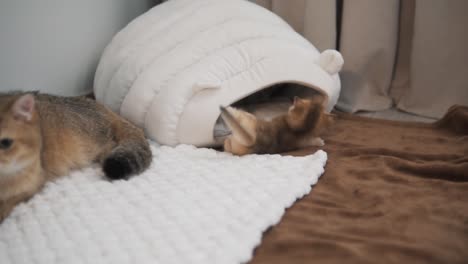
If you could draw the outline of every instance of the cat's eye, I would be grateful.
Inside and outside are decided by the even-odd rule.
[[[13,140],[8,138],[5,138],[0,140],[0,149],[1,149],[5,150],[10,148],[12,146],[13,142]]]

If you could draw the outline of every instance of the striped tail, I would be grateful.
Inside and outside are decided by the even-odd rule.
[[[123,122],[117,126],[116,133],[117,144],[104,159],[102,166],[104,172],[109,179],[127,179],[131,176],[142,172],[148,168],[152,160],[152,153],[148,142],[144,136],[143,131],[129,123]]]

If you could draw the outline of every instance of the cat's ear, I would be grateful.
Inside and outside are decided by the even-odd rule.
[[[299,102],[300,98],[298,96],[294,96],[293,103],[293,105],[295,105]]]
[[[29,121],[32,119],[34,111],[35,105],[35,99],[33,95],[31,94],[25,94],[16,100],[14,104],[13,103],[12,111],[14,118],[20,120]]]
[[[293,99],[293,103],[292,105],[289,109],[289,111],[291,111],[297,108],[300,108],[302,104],[302,99],[300,97],[296,96],[295,95]]]

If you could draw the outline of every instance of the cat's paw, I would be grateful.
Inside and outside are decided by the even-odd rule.
[[[325,145],[325,143],[323,139],[319,138],[317,138],[316,141],[316,145],[321,147]]]
[[[324,140],[318,137],[310,139],[307,145],[310,146],[316,146],[321,147],[325,145],[325,144]]]

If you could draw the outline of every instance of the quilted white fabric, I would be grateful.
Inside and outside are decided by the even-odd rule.
[[[322,92],[328,97],[327,110],[332,109],[338,98],[340,90],[339,72],[343,63],[342,55],[335,50],[319,51],[278,16],[259,6],[244,0],[170,0],[153,8],[133,21],[117,34],[106,48],[101,58],[95,75],[94,90],[97,100],[144,129],[148,137],[166,145],[189,144],[200,146],[214,145],[213,129],[220,113],[219,106],[231,104],[262,89],[281,83],[294,83],[303,85],[305,89]]]
[[[88,168],[47,184],[44,190],[28,202],[18,206],[0,226],[0,263],[42,263],[47,264],[78,263],[109,264],[140,263],[163,264],[178,263],[241,263],[249,260],[256,245],[260,244],[262,232],[279,221],[285,210],[298,198],[308,193],[321,175],[327,158],[326,153],[321,150],[307,157],[282,157],[278,155],[253,155],[238,157],[208,149],[198,149],[184,144],[175,148],[153,146],[154,162],[146,172],[128,181],[109,182],[103,178],[101,170],[97,168]]]

